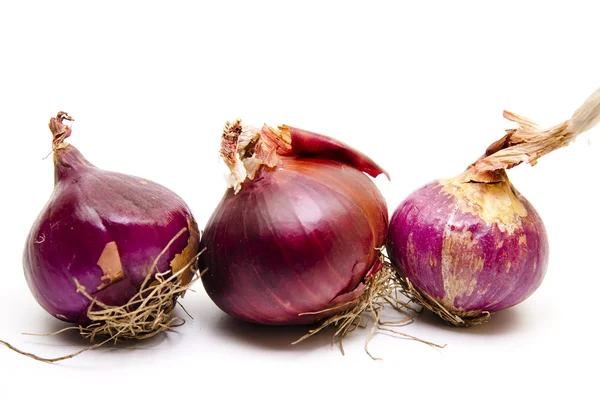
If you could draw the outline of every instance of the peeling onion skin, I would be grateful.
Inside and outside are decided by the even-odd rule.
[[[418,189],[399,205],[391,218],[387,245],[387,249],[390,260],[402,276],[408,278],[414,287],[432,297],[449,311],[460,317],[479,317],[485,312],[496,312],[518,304],[530,296],[541,284],[547,269],[549,247],[545,226],[533,206],[507,182],[493,184],[506,185],[515,195],[514,201],[518,201],[523,207],[526,215],[513,215],[514,219],[509,228],[498,222],[485,221],[475,212],[465,211],[465,199],[450,193],[446,185],[458,185],[481,186],[487,183],[434,181]]]
[[[162,273],[175,267],[170,263],[187,248],[186,254],[197,254],[199,247],[198,229],[191,212],[183,200],[167,188],[149,180],[97,168],[87,161],[74,146],[62,143],[54,148],[55,186],[52,195],[34,223],[26,241],[23,258],[25,278],[36,300],[50,314],[64,321],[85,325],[89,323],[87,313],[90,301],[76,290],[75,277],[91,296],[108,305],[123,306],[137,293],[156,257],[183,228],[189,229],[174,241],[157,263],[157,270]],[[178,268],[190,260],[176,260]],[[190,281],[190,275],[181,279]]]
[[[250,322],[271,325],[290,325],[309,324],[343,310],[362,293],[365,280],[380,269],[378,249],[384,244],[388,221],[387,204],[373,181],[361,171],[367,170],[373,177],[385,172],[370,159],[353,149],[330,138],[294,128],[287,127],[291,133],[292,150],[281,151],[278,165],[274,168],[262,167],[252,181],[245,181],[237,195],[232,188],[227,191],[203,231],[201,247],[208,249],[199,257],[199,269],[207,269],[201,279],[208,294],[218,307],[231,316]],[[336,306],[340,307],[330,312],[304,315],[299,314],[321,311]]]

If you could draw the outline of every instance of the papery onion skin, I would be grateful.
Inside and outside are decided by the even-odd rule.
[[[418,189],[402,202],[391,217],[386,249],[392,263],[416,288],[432,297],[449,311],[460,317],[477,317],[486,312],[495,312],[520,303],[532,294],[540,285],[547,270],[549,249],[546,229],[539,215],[531,204],[507,182],[487,183],[463,182],[459,179],[433,182]],[[495,207],[488,202],[486,216],[476,210],[455,187],[468,186],[467,190],[481,192],[481,198],[502,198]]]
[[[291,149],[279,151],[279,162],[275,168],[262,167],[252,181],[245,182],[239,193],[229,188],[211,217],[203,233],[201,247],[207,249],[199,258],[199,269],[207,269],[201,279],[209,296],[226,313],[243,320],[260,324],[283,325],[309,324],[348,307],[362,292],[365,280],[379,269],[378,248],[383,245],[387,229],[388,213],[385,200],[373,182],[360,170],[366,170],[374,176],[385,172],[364,155],[330,138],[290,127],[285,127],[291,134]],[[329,312],[319,312],[337,307]],[[297,138],[298,148],[294,150]]]
[[[125,305],[139,289],[159,253],[166,250],[157,263],[155,273],[179,269],[192,260],[199,248],[199,236],[196,223],[189,208],[181,198],[165,187],[149,180],[97,168],[87,161],[74,146],[62,143],[54,148],[55,186],[52,195],[34,223],[27,238],[23,259],[24,272],[28,285],[39,304],[52,315],[62,320],[84,325],[90,322],[86,315],[91,301],[76,290],[75,278],[92,297],[110,306]],[[167,247],[168,243],[184,228],[188,230]],[[186,273],[181,280],[189,282],[191,275]]]

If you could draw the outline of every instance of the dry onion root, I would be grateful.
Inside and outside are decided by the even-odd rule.
[[[402,288],[404,293],[414,302],[422,306],[435,314],[448,324],[459,327],[469,327],[487,322],[490,318],[492,313],[483,310],[478,316],[460,316],[450,311],[437,300],[426,293],[422,292],[415,288],[408,278],[395,274],[394,279]]]
[[[358,299],[338,306],[345,310],[327,318],[320,322],[318,326],[291,344],[297,344],[313,336],[328,327],[334,327],[335,331],[332,337],[332,344],[338,343],[341,352],[344,356],[343,339],[358,328],[367,328],[368,322],[363,319],[369,318],[372,322],[365,344],[365,351],[374,360],[381,360],[381,358],[375,357],[368,349],[369,344],[374,335],[378,330],[385,331],[438,348],[445,347],[390,328],[390,326],[404,326],[413,322],[413,313],[420,311],[415,309],[411,303],[414,299],[401,283],[395,279],[396,273],[389,263],[386,256],[382,252],[380,259],[382,266],[378,272],[367,280],[363,292]],[[405,316],[401,319],[394,321],[381,321],[381,314],[385,307],[390,307]],[[335,308],[306,314],[316,315],[335,311]]]
[[[90,304],[86,316],[92,323],[85,325],[71,326],[49,334],[26,334],[34,336],[54,336],[69,331],[76,330],[83,337],[89,340],[92,344],[74,353],[64,356],[53,358],[44,358],[31,353],[20,350],[0,339],[0,343],[16,352],[42,362],[54,363],[72,358],[84,352],[95,349],[111,342],[116,343],[120,341],[141,340],[147,339],[181,326],[185,323],[185,319],[171,315],[178,302],[178,298],[183,296],[194,284],[201,277],[202,273],[195,270],[195,264],[201,252],[194,257],[187,265],[174,274],[169,271],[161,272],[155,272],[157,263],[166,250],[159,254],[139,290],[126,304],[115,306],[105,304],[90,295],[75,277],[74,281],[78,292],[90,300]],[[181,278],[193,273],[193,278],[185,283]],[[171,242],[185,232],[185,227]]]
[[[77,328],[82,336],[93,342],[97,336],[106,337],[114,341],[123,340],[143,340],[184,324],[186,320],[171,315],[177,303],[177,299],[184,296],[185,292],[200,278],[202,274],[196,274],[190,281],[181,279],[195,269],[195,263],[201,252],[196,255],[188,264],[174,274],[170,271],[160,272],[155,272],[157,263],[167,249],[166,247],[159,255],[150,269],[149,273],[140,287],[139,292],[125,304],[120,306],[107,305],[92,297],[80,283],[75,279],[78,291],[91,301],[86,315],[92,323],[88,325]],[[185,232],[185,227],[171,242]]]

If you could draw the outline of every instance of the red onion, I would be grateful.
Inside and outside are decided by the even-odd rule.
[[[183,200],[167,188],[145,179],[100,169],[89,163],[75,147],[63,142],[71,133],[71,128],[63,122],[72,120],[65,112],[59,112],[56,118],[52,118],[49,125],[53,135],[53,148],[55,172],[55,186],[51,197],[32,227],[25,247],[23,259],[26,280],[38,303],[55,318],[85,326],[92,324],[94,328],[93,334],[104,334],[118,338],[145,336],[168,328],[170,311],[193,275],[189,266],[196,258],[199,247],[199,232],[191,212]]]
[[[366,280],[380,269],[378,250],[384,243],[388,220],[386,203],[376,186],[364,172],[374,177],[385,172],[365,155],[331,138],[288,126],[282,126],[277,129],[265,126],[261,130],[244,126],[239,121],[226,125],[223,133],[221,155],[231,171],[230,185],[203,232],[201,247],[207,249],[199,258],[199,269],[208,269],[201,279],[211,299],[225,312],[240,319],[261,324],[281,325],[288,324],[308,324],[352,307],[363,292]]]
[[[508,130],[506,135],[487,149],[486,153],[463,173],[453,178],[434,181],[418,189],[399,205],[391,219],[386,249],[391,262],[396,268],[402,283],[417,300],[451,324],[458,325],[471,325],[485,321],[491,313],[516,305],[530,296],[542,283],[548,264],[548,238],[543,222],[533,206],[511,184],[505,170],[524,162],[534,165],[540,157],[571,142],[576,136],[596,124],[600,115],[600,90],[598,90],[576,111],[571,120],[544,131],[529,120],[508,112],[503,113],[506,118],[519,124],[519,128]]]

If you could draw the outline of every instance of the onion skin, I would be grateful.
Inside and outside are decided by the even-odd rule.
[[[91,301],[77,292],[75,278],[93,298],[108,305],[125,305],[139,289],[156,257],[183,228],[188,229],[171,244],[157,263],[157,272],[174,271],[186,265],[197,254],[199,247],[198,230],[192,214],[183,200],[170,190],[154,182],[129,175],[102,170],[89,163],[74,146],[62,142],[63,137],[54,147],[55,185],[53,193],[31,228],[24,250],[23,261],[25,277],[34,296],[40,305],[52,315],[64,321],[85,325],[90,322],[86,316]],[[191,274],[182,276],[182,281],[190,281]]]
[[[409,279],[415,288],[433,298],[451,313],[464,318],[477,317],[513,306],[525,300],[540,286],[547,269],[549,248],[546,230],[540,217],[531,204],[506,181],[495,183],[479,183],[466,181],[459,179],[432,182],[415,191],[398,207],[391,218],[387,244],[386,248],[391,261],[401,275]],[[482,214],[481,208],[473,205],[485,203],[486,213]],[[479,193],[478,200],[473,199],[473,193]]]
[[[285,128],[289,131],[293,146],[289,149],[284,150],[279,149],[279,154],[304,158],[317,158],[338,161],[346,165],[351,166],[373,177],[383,174],[389,179],[389,174],[380,167],[372,160],[356,150],[332,138],[319,134],[293,127],[286,126]],[[270,128],[264,126],[261,131],[264,133]]]
[[[365,170],[374,176],[385,172],[364,155],[330,138],[290,127],[284,127],[291,136],[291,148],[280,149],[278,163],[273,169],[263,165],[252,181],[246,181],[238,194],[232,187],[227,191],[211,217],[203,233],[201,247],[208,249],[199,257],[199,269],[208,269],[201,279],[206,291],[215,304],[231,316],[250,322],[272,325],[286,325],[309,324],[347,308],[360,296],[366,279],[379,270],[380,266],[377,249],[383,245],[387,229],[388,213],[385,201],[373,182],[361,171]],[[328,312],[320,312],[333,307],[339,307]]]

